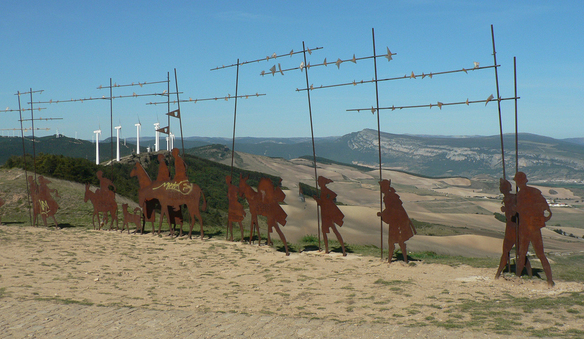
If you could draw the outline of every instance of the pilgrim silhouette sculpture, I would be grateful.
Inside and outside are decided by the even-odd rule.
[[[391,185],[391,181],[386,179],[379,182],[381,190],[383,194],[383,202],[385,207],[386,208],[376,214],[381,217],[383,222],[387,223],[389,227],[388,238],[389,251],[388,262],[391,263],[395,247],[395,243],[398,243],[401,249],[404,260],[407,264],[408,258],[407,251],[405,242],[416,234],[415,228],[403,206],[402,202],[399,196]]]
[[[548,286],[552,287],[554,284],[550,265],[544,253],[543,241],[541,233],[541,228],[545,227],[545,223],[551,219],[552,213],[550,208],[546,200],[539,189],[527,185],[528,180],[525,173],[521,172],[516,172],[514,179],[518,187],[517,200],[518,223],[519,239],[519,254],[516,272],[517,276],[520,276],[523,269],[529,244],[531,242],[536,255],[540,260],[547,278]]]
[[[327,234],[332,230],[335,234],[342,247],[343,256],[347,255],[342,237],[335,225],[336,224],[342,226],[344,222],[344,215],[335,203],[336,193],[329,189],[326,185],[333,182],[332,180],[322,176],[319,176],[317,181],[320,188],[320,197],[313,196],[321,210],[322,231],[325,247],[325,253],[329,253],[328,240]]]

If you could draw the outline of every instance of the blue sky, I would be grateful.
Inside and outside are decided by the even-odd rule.
[[[308,48],[324,47],[307,56],[311,64],[372,55],[372,27],[375,31],[377,53],[382,55],[388,47],[394,54],[392,62],[378,58],[378,78],[472,68],[474,61],[485,67],[493,63],[490,25],[494,25],[501,97],[513,97],[513,57],[517,58],[519,109],[519,131],[560,138],[584,137],[581,100],[583,92],[584,1],[429,1],[421,0],[387,1],[253,1],[119,1],[13,1],[3,4],[0,14],[0,110],[18,108],[16,91],[45,90],[32,101],[64,100],[108,96],[110,91],[96,88],[110,83],[124,84],[165,80],[170,71],[172,92],[176,67],[181,99],[203,99],[235,94],[236,67],[210,71],[222,65],[301,50],[303,40]],[[307,93],[295,90],[306,86],[304,73],[297,71],[261,77],[260,72],[280,63],[283,68],[299,67],[302,54],[240,66],[239,95],[261,93],[267,96],[238,100],[236,136],[267,137],[310,137]],[[381,111],[381,131],[399,134],[469,135],[494,135],[499,133],[497,104],[487,104]],[[493,68],[479,71],[379,83],[380,107],[482,100],[497,92]],[[311,99],[315,136],[341,135],[367,128],[377,128],[377,120],[369,111],[347,113],[347,109],[375,106],[375,87],[371,84],[312,90]],[[37,136],[56,132],[89,140],[100,126],[103,131],[102,139],[110,135],[110,103],[106,99],[82,102],[34,105],[47,108],[34,116],[64,118],[59,120],[37,122],[35,127],[50,128],[50,131],[36,131]],[[184,135],[232,137],[234,101],[217,100],[181,104]],[[139,97],[113,100],[113,125],[122,124],[122,137],[135,137],[138,118],[142,124],[142,135],[153,136],[156,120],[166,126],[167,105],[145,105],[150,101],[160,101],[160,97]],[[373,79],[373,60],[309,69],[310,83],[316,86]],[[163,92],[166,84],[114,89],[114,96]],[[514,104],[505,100],[502,104],[504,132],[514,132]],[[2,112],[2,129],[19,128],[18,112]],[[180,134],[177,122],[171,121],[174,134]],[[30,98],[26,95],[22,100],[25,106]]]

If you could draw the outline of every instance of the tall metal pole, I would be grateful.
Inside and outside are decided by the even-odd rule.
[[[380,123],[379,104],[378,83],[376,57],[374,59],[375,82],[376,96],[376,110],[377,114],[378,136],[378,141],[379,163],[379,181],[382,182],[382,160],[380,130]],[[381,260],[383,260],[383,221],[380,217],[380,244]],[[374,28],[372,28],[373,54],[375,56],[376,56],[375,38],[374,33]],[[380,189],[380,212],[383,211],[383,194]],[[389,260],[391,260],[392,254],[389,254]],[[407,252],[402,255],[407,256]]]
[[[516,164],[516,174],[518,171],[518,142],[518,108],[517,103],[518,105],[517,92],[517,83],[516,60],[516,56],[513,60],[514,62],[514,93],[515,101],[514,99],[515,105],[515,142]],[[516,250],[515,252],[516,266],[517,268],[520,239],[519,236],[520,233],[519,230],[519,224],[520,220],[517,220],[516,223],[517,230],[516,231]],[[517,184],[516,186],[516,195],[517,193]]]
[[[170,112],[170,79],[169,72],[167,72],[167,112]],[[167,134],[169,139],[170,137],[171,130],[170,123],[170,115],[168,115],[167,118],[168,134]],[[168,141],[167,144],[167,150],[169,151],[171,150],[168,149],[170,144]]]
[[[517,77],[516,62],[516,58],[515,56],[513,60],[514,64],[514,93],[515,101],[514,99],[515,105],[515,140],[516,162],[516,172],[518,172],[519,165],[518,156],[518,107],[517,86]]]
[[[319,191],[318,184],[317,166],[316,157],[314,137],[313,127],[313,123],[311,107],[310,89],[309,84],[308,67],[305,67],[305,72],[306,84],[309,112],[311,129],[311,133],[313,154],[314,173],[315,179],[315,185],[317,196]],[[317,228],[318,234],[319,252],[321,249],[321,234],[320,215],[320,211],[317,203]],[[304,65],[308,65],[306,58],[306,50],[305,43],[303,40],[303,47]]]
[[[25,143],[23,123],[22,114],[20,95],[20,94],[19,90],[17,93],[18,97],[18,102],[20,121],[21,132],[23,152],[23,159],[25,174],[25,179],[27,191],[27,199],[29,215],[29,220],[32,226],[32,221],[31,202],[30,198],[31,198],[29,185],[28,180],[28,175],[26,165],[26,156]],[[34,146],[34,141],[33,144]]]
[[[112,78],[110,78],[110,88],[109,86],[110,92],[110,172],[112,182],[114,180],[113,155],[113,93]]]
[[[32,137],[33,153],[33,163],[34,175],[35,183],[37,179],[36,174],[36,151],[35,142],[36,144],[34,131],[35,131],[34,125],[33,96],[33,92],[31,87],[30,90],[30,96],[31,104],[30,102],[31,116]]]
[[[183,132],[182,125],[182,116],[180,110],[180,103],[178,86],[178,82],[177,77],[176,68],[174,68],[175,82],[176,91],[177,99],[177,106],[179,114],[179,122],[181,135],[182,153],[183,157],[185,155],[184,144]]]
[[[506,179],[505,162],[504,148],[503,137],[502,118],[501,111],[501,105],[500,101],[498,75],[495,45],[495,41],[493,25],[491,25],[492,41],[493,53],[495,74],[496,80],[496,84],[497,98],[498,108],[499,120],[500,134],[501,152],[502,158],[503,178]]]
[[[238,81],[239,71],[240,61],[241,60],[237,59],[236,76],[235,98],[234,111],[233,135],[232,138],[232,149],[231,164],[231,168],[230,175],[233,181],[234,156],[235,139],[236,131],[236,115],[237,111],[238,89]]]

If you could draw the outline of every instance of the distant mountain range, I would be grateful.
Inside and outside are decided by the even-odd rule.
[[[383,167],[405,171],[426,176],[462,176],[471,178],[481,175],[488,175],[496,178],[502,176],[502,160],[500,136],[474,136],[458,137],[398,135],[381,132],[381,155]],[[519,134],[519,169],[527,173],[531,182],[584,183],[584,138],[560,140],[531,134]],[[378,136],[376,130],[367,129],[338,137],[315,138],[316,156],[344,163],[371,166],[378,166],[379,162]],[[260,155],[290,159],[308,155],[312,157],[312,144],[310,138],[257,138],[245,137],[236,139],[235,151]],[[91,159],[95,159],[95,146],[92,142],[63,137],[59,138],[52,137],[37,138],[37,152],[60,154]],[[197,152],[192,148],[215,144],[224,145],[218,149],[223,153],[220,157],[231,156],[226,150],[231,148],[232,140],[228,138],[190,137],[184,139],[185,148],[191,153],[210,158],[218,156],[211,151]],[[0,142],[0,163],[4,163],[10,154],[22,155],[22,142],[20,138],[1,137]],[[506,174],[508,178],[512,178],[515,171],[515,135],[509,134],[504,136]],[[127,146],[121,148],[121,153],[125,155],[135,151],[135,138],[126,138]],[[101,142],[100,159],[110,158],[110,142]],[[140,145],[149,146],[154,145],[153,138],[141,138]],[[175,147],[181,147],[180,139],[175,139]],[[141,147],[141,152],[145,152],[147,148]]]

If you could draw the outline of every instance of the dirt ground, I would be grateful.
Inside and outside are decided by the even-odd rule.
[[[377,329],[392,328],[403,335],[414,333],[430,337],[434,334],[443,333],[440,337],[459,337],[463,331],[488,337],[535,333],[552,333],[584,335],[584,306],[581,302],[566,306],[558,301],[584,293],[584,284],[558,281],[551,290],[543,279],[520,279],[508,274],[494,280],[495,269],[474,268],[464,265],[456,267],[435,264],[394,262],[390,265],[375,258],[349,254],[346,258],[337,253],[325,254],[315,251],[293,253],[288,257],[270,247],[228,242],[216,239],[201,239],[174,238],[75,228],[56,230],[52,228],[19,226],[0,226],[0,304],[9,305],[0,309],[0,330],[17,338],[19,331],[12,330],[7,317],[14,312],[10,304],[26,315],[26,307],[38,308],[49,307],[55,303],[69,307],[91,307],[99,313],[130,308],[139,311],[165,311],[204,315],[211,321],[217,319],[216,327],[226,325],[218,319],[227,315],[255,317],[262,316],[303,322],[307,321]],[[549,306],[525,306],[526,300],[541,301]],[[314,337],[294,331],[285,334],[291,337]],[[357,332],[344,331],[339,337],[360,336]],[[259,337],[269,337],[270,333],[261,331]],[[240,319],[242,326],[255,326]],[[491,316],[480,313],[488,308]],[[506,313],[514,320],[507,323]],[[33,336],[47,332],[32,332]]]

